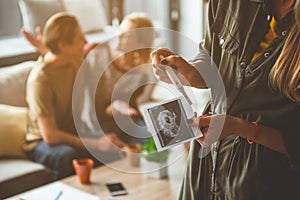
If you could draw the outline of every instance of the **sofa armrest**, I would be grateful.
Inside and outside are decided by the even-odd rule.
[[[25,191],[48,183],[53,180],[53,176],[52,171],[46,168],[42,165],[28,160],[16,159],[0,159],[0,200],[17,194]]]

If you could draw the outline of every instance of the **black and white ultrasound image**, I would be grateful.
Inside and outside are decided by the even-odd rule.
[[[155,129],[156,133],[158,136],[161,147],[165,147],[179,142],[189,138],[194,137],[194,135],[191,129],[187,123],[187,118],[185,112],[181,103],[179,99],[173,101],[157,106],[148,109],[148,111]]]

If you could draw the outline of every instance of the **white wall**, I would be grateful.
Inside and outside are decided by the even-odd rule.
[[[179,44],[179,51],[182,55],[188,59],[193,58],[191,57],[195,56],[198,51],[198,45],[201,40],[202,40],[203,36],[203,29],[204,25],[203,22],[205,18],[206,14],[206,12],[204,12],[205,8],[202,0],[181,0],[180,7],[181,5],[181,16],[179,26],[179,32],[183,35],[180,39]]]
[[[155,24],[159,27],[163,27],[167,28],[168,26],[168,0],[124,0],[124,15],[128,14],[135,11],[144,12],[148,14],[155,22]]]
[[[159,44],[155,46],[163,47],[166,47],[171,49],[175,42],[171,42],[170,39],[169,29],[170,25],[169,14],[169,0],[124,0],[124,15],[137,11],[140,12],[145,12],[154,22],[154,26],[158,29],[156,29],[158,34],[159,40]]]
[[[17,0],[0,0],[0,37],[12,37],[18,35],[20,35],[20,30],[22,25],[22,21],[18,5]]]
[[[206,15],[205,8],[202,0],[179,0],[180,2],[179,26],[179,31],[171,31],[167,35],[167,30],[162,34],[166,36],[167,47],[178,53],[184,57],[190,59],[194,57],[198,51],[198,45],[203,37],[203,29],[204,25],[203,22]],[[128,14],[134,11],[139,11],[147,13],[156,23],[160,27],[166,28],[166,29],[170,28],[169,5],[169,0],[124,0],[124,15]]]

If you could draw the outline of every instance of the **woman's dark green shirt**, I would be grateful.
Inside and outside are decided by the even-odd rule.
[[[259,48],[260,43],[264,38],[269,29],[269,24],[272,17],[272,0],[211,0],[208,9],[208,27],[204,41],[200,46],[200,53],[192,62],[196,62],[200,59],[208,60],[206,52],[210,55],[219,72],[222,82],[210,78],[207,83],[212,90],[213,106],[213,113],[221,113],[239,117],[250,122],[256,121],[260,124],[280,130],[289,154],[288,156],[278,153],[258,144],[249,145],[245,139],[238,137],[230,137],[213,144],[210,149],[204,149],[195,141],[191,144],[188,160],[188,164],[179,199],[194,200],[278,200],[300,198],[300,144],[300,130],[300,106],[287,98],[282,94],[270,88],[268,84],[269,73],[282,49],[285,39],[294,23],[294,15],[293,11],[287,14],[277,27],[278,36],[260,57],[251,62],[252,57]],[[206,73],[199,67],[199,73]]]

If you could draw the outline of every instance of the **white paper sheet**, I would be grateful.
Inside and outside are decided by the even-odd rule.
[[[85,192],[60,182],[55,182],[35,189],[22,194],[18,195],[19,199],[26,200],[42,200],[40,199],[47,200],[96,200],[100,200],[100,198],[94,195]]]

